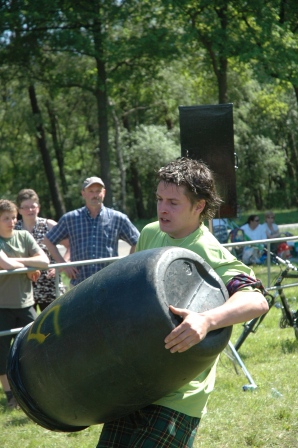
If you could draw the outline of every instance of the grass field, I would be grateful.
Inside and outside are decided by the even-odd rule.
[[[218,368],[216,388],[209,402],[207,417],[203,419],[196,441],[196,448],[220,448],[259,447],[270,448],[277,447],[298,448],[298,401],[296,395],[296,387],[298,352],[298,343],[295,339],[293,328],[279,329],[280,310],[274,307],[269,312],[256,334],[250,335],[239,351],[241,358],[257,386],[257,390],[244,392],[241,387],[249,383],[239,367],[237,375],[231,367],[231,362],[223,352],[221,356]],[[298,305],[298,292],[296,288],[291,288],[285,291],[294,310]],[[255,267],[256,275],[265,282],[267,273],[264,267]],[[235,342],[242,329],[241,324],[234,327],[231,341]],[[272,279],[279,271],[277,267],[272,267]],[[282,395],[279,397],[276,390]]]
[[[278,325],[281,310],[274,308],[267,315],[257,333],[250,335],[239,351],[242,360],[258,387],[254,392],[242,391],[242,386],[249,383],[239,366],[236,374],[232,361],[223,353],[219,362],[216,386],[209,402],[207,415],[203,418],[194,444],[194,448],[231,448],[258,447],[273,448],[277,447],[298,448],[298,424],[297,375],[298,345],[292,328],[280,329]],[[96,446],[101,426],[94,426],[80,432],[72,433],[61,433],[48,431],[34,423],[21,411],[6,411],[4,394],[0,388],[0,448],[14,448],[18,446],[25,448],[92,448]],[[298,306],[295,288],[286,290],[294,309]],[[256,267],[256,275],[266,281],[266,267]],[[236,325],[233,330],[232,341],[235,341],[241,330],[241,325]],[[282,396],[277,396],[271,389],[276,389]],[[278,267],[272,267],[273,271],[277,271]]]

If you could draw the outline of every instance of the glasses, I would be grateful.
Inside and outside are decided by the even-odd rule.
[[[276,217],[272,216],[268,216],[267,219],[274,219]]]
[[[256,222],[259,222],[259,218],[257,218],[253,220]]]
[[[32,210],[36,210],[38,207],[38,205],[31,205],[33,206],[29,206],[19,207],[19,209],[27,211]]]

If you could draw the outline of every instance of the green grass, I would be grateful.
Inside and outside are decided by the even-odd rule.
[[[242,390],[242,386],[249,383],[241,368],[238,365],[238,375],[234,372],[231,362],[223,352],[218,367],[216,387],[210,399],[207,416],[203,418],[196,442],[195,448],[218,448],[259,447],[270,448],[277,447],[298,448],[298,403],[296,395],[296,387],[298,352],[298,345],[292,328],[279,329],[279,320],[282,311],[274,307],[270,311],[256,333],[249,336],[239,351],[240,356],[250,374],[257,385],[257,389],[251,392]],[[285,291],[293,309],[298,307],[298,292],[296,288],[290,288]],[[256,275],[266,283],[267,273],[265,267],[255,267]],[[234,326],[231,340],[235,343],[242,329],[242,324]],[[278,267],[272,267],[272,280],[279,271]],[[275,397],[272,389],[279,391],[283,397]]]
[[[242,360],[258,387],[254,392],[242,391],[242,385],[249,383],[242,373],[237,376],[225,360],[219,363],[216,387],[209,403],[209,412],[203,420],[198,436],[196,448],[200,448],[279,447],[298,448],[298,406],[296,392],[298,345],[294,337],[293,329],[278,329],[278,323],[280,312],[274,308],[270,312],[256,334],[250,335],[239,351]],[[232,341],[236,341],[242,326],[236,326],[233,332]],[[272,393],[272,387],[281,393],[282,397],[276,398]]]
[[[19,446],[23,448],[94,448],[96,446],[100,432],[100,427],[93,426],[83,431],[74,433],[62,433],[49,431],[39,426],[28,419],[22,411],[6,411],[5,409],[3,396],[1,394],[0,405],[0,444],[1,448],[15,448]]]
[[[250,334],[238,353],[258,387],[254,392],[242,391],[242,386],[249,383],[239,365],[237,375],[232,363],[225,354],[221,355],[218,367],[216,386],[209,402],[207,415],[203,418],[194,444],[194,448],[243,448],[247,447],[282,448],[298,448],[298,420],[297,379],[298,345],[292,328],[279,329],[280,309],[272,308],[255,334]],[[0,388],[0,447],[5,448],[14,448],[20,444],[23,448],[92,448],[96,446],[101,426],[93,426],[78,433],[61,433],[48,431],[29,420],[22,411],[6,411],[4,394]],[[298,291],[294,288],[285,290],[294,308],[298,306]],[[265,281],[267,277],[266,268],[261,266],[255,269],[257,276]],[[235,325],[233,331],[231,342],[235,342],[242,329],[242,325]],[[278,390],[283,396],[278,398],[272,395],[272,388]],[[273,265],[272,280],[278,271],[277,267]]]

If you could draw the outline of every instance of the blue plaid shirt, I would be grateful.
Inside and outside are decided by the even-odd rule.
[[[120,238],[132,246],[137,244],[139,236],[139,232],[126,215],[120,212],[113,210],[102,205],[100,213],[93,219],[87,207],[83,207],[79,209],[69,212],[62,216],[57,224],[47,233],[46,237],[55,245],[65,238],[69,238],[71,261],[77,261],[113,257],[118,256],[118,241]],[[106,263],[99,263],[83,266],[77,266],[79,273],[76,279],[71,279],[71,284],[75,285],[81,282],[106,266]]]

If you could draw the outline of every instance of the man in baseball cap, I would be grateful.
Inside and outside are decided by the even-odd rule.
[[[101,178],[94,176],[85,179],[82,185],[82,190],[83,190],[94,184],[98,184],[105,188],[105,185]]]
[[[125,214],[106,207],[103,204],[106,192],[105,185],[101,178],[96,176],[92,176],[85,179],[82,184],[81,194],[85,202],[85,206],[67,213],[61,217],[57,225],[49,231],[44,239],[44,242],[55,261],[59,263],[66,262],[60,254],[56,245],[65,238],[69,238],[70,254],[70,261],[95,260],[118,256],[118,243],[119,239],[123,240],[131,246],[130,253],[134,252],[139,235],[138,231]],[[75,267],[71,266],[67,266],[63,269],[66,274],[71,280],[71,285],[75,286],[107,265],[107,263],[100,263],[96,261],[93,263]]]

